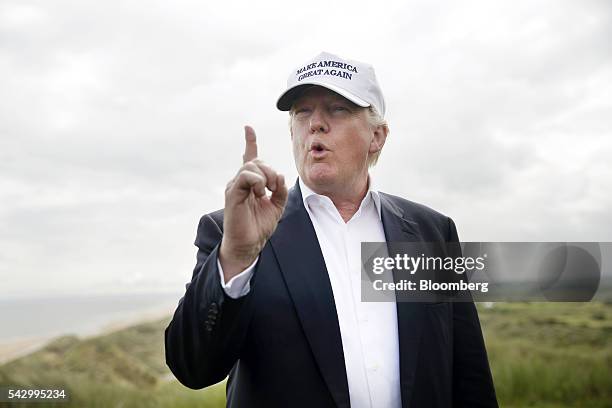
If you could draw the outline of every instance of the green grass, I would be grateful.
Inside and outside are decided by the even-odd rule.
[[[499,400],[502,407],[518,408],[529,407],[549,408],[568,407],[612,407],[612,305],[601,303],[570,304],[564,303],[497,303],[491,309],[478,305]],[[61,337],[37,352],[0,366],[0,384],[16,386],[62,387],[67,389],[71,399],[70,403],[56,404],[61,407],[223,407],[225,402],[225,383],[218,384],[205,390],[194,391],[184,387],[172,379],[164,361],[163,331],[169,319],[141,324],[103,336],[82,340],[71,336]],[[50,406],[36,403],[32,407]]]
[[[497,304],[491,309],[480,307],[480,315],[499,401],[503,407],[612,407],[612,349],[610,341],[612,332],[612,306],[601,303],[540,303],[536,304],[516,303]]]
[[[142,324],[103,336],[82,340],[72,336],[58,338],[41,350],[29,355],[0,366],[0,385],[42,387],[46,388],[55,387],[65,388],[70,396],[70,403],[55,404],[60,407],[214,407],[225,406],[225,388],[223,383],[202,391],[190,390],[171,379],[171,375],[165,364],[164,354],[163,331],[170,319],[164,319],[159,321]],[[41,403],[32,403],[33,407],[41,407]],[[20,408],[28,405],[19,403]]]

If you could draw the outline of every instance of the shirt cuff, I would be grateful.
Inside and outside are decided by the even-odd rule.
[[[220,276],[221,285],[226,295],[233,299],[239,298],[248,294],[250,290],[250,280],[254,272],[254,268],[259,258],[258,256],[253,263],[242,272],[232,278],[226,283],[221,265],[219,259],[217,259],[217,264]]]

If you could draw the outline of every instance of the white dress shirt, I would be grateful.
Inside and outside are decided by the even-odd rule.
[[[399,359],[399,347],[396,306],[395,302],[361,302],[361,242],[386,242],[381,217],[380,198],[369,180],[369,188],[358,210],[349,221],[345,222],[329,197],[316,194],[299,179],[304,204],[315,230],[328,272],[338,316],[348,383],[351,408],[401,407]],[[225,284],[220,262],[218,266],[223,289],[229,297],[235,298],[246,295],[250,289],[250,281],[256,261],[248,268]]]

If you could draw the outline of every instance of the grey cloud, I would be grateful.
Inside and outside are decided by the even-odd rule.
[[[375,174],[380,189],[425,203],[454,217],[463,239],[482,240],[575,239],[610,240],[609,194],[612,172],[609,164],[612,55],[607,44],[612,24],[610,2],[516,2],[503,4],[481,1],[456,3],[398,2],[368,11],[325,4],[329,13],[321,16],[314,7],[297,14],[278,4],[218,4],[193,1],[142,6],[130,2],[5,2],[0,9],[0,197],[0,287],[9,292],[72,290],[117,290],[119,286],[181,287],[191,274],[195,252],[192,244],[199,215],[222,207],[224,186],[240,164],[243,124],[252,124],[258,132],[261,156],[293,181],[295,176],[285,116],[273,108],[290,68],[323,49],[374,63],[386,96],[392,132]],[[374,18],[384,18],[386,24],[367,36],[356,34]]]

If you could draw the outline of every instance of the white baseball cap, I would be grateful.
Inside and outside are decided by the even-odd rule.
[[[294,101],[308,88],[314,85],[324,87],[337,93],[361,107],[373,106],[383,117],[385,113],[385,104],[383,95],[375,75],[374,69],[371,65],[361,62],[347,59],[325,52],[323,52],[296,68],[291,73],[287,81],[287,88],[277,101],[277,108],[282,111],[289,111]]]

